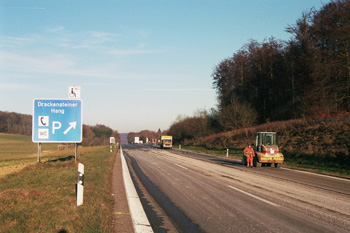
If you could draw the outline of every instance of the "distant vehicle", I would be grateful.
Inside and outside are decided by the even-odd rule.
[[[255,155],[253,159],[253,165],[256,167],[261,167],[262,164],[273,165],[277,168],[280,168],[284,160],[284,158],[283,154],[279,151],[278,142],[278,137],[276,132],[257,132],[256,136],[255,147]],[[242,164],[246,165],[246,159],[244,155],[243,154]]]
[[[161,149],[165,149],[167,148],[172,149],[172,136],[161,136],[160,143],[160,147]]]

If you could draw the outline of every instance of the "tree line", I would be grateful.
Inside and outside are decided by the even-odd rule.
[[[0,111],[0,132],[5,133],[17,134],[30,136],[32,133],[32,115],[21,114],[12,112],[6,112]],[[98,124],[94,126],[83,125],[83,140],[81,145],[86,146],[91,146],[108,145],[110,142],[110,137],[115,137],[116,142],[120,142],[120,136],[118,132],[104,125]]]
[[[153,139],[154,140],[158,141],[163,134],[164,136],[167,132],[166,131],[162,132],[159,128],[157,132],[149,130],[143,130],[139,132],[129,132],[127,136],[127,140],[129,144],[133,143],[135,139],[135,137],[139,137],[139,140],[141,140],[145,143],[147,140],[148,139],[150,143]]]
[[[115,142],[120,144],[121,140],[120,135],[117,130],[112,130],[111,128],[101,124],[94,125],[96,126],[83,125],[83,137],[82,146],[87,146],[110,145],[110,137],[114,137],[115,138]]]
[[[32,116],[30,115],[22,114],[11,112],[6,112],[0,111],[0,132],[7,133],[25,135],[31,135],[32,133]]]
[[[291,34],[291,38],[287,42],[272,37],[261,42],[251,40],[237,51],[230,57],[223,60],[216,66],[212,74],[213,82],[213,88],[217,90],[218,105],[216,109],[200,110],[191,117],[180,117],[170,126],[169,133],[173,135],[175,140],[181,141],[218,132],[248,127],[268,122],[302,118],[320,119],[330,117],[337,117],[348,116],[350,111],[350,0],[335,0],[322,6],[320,10],[311,9],[303,13],[294,25],[288,25],[285,30]]]

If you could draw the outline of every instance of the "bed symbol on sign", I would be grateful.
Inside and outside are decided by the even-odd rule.
[[[47,126],[45,127],[49,126],[49,116],[39,116],[38,119],[38,126]]]

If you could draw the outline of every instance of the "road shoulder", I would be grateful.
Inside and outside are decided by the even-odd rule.
[[[120,150],[118,150],[113,168],[112,179],[112,192],[115,198],[113,214],[114,214],[113,224],[114,228],[114,232],[134,233],[130,212],[128,205],[123,178],[122,171],[122,167]]]

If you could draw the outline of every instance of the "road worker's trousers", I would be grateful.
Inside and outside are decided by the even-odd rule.
[[[253,156],[248,156],[246,157],[247,163],[247,168],[249,166],[253,166]]]

